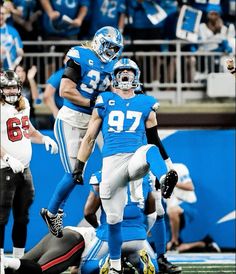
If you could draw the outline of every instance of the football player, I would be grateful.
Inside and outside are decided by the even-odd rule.
[[[0,73],[0,98],[1,120],[1,148],[0,155],[1,159],[0,176],[1,180],[0,185],[0,242],[1,256],[3,255],[4,245],[4,237],[5,227],[8,222],[11,209],[13,210],[13,216],[14,220],[12,232],[13,248],[13,257],[23,257],[27,234],[27,225],[29,221],[29,208],[33,201],[34,195],[34,190],[31,173],[29,167],[32,151],[31,142],[45,145],[47,151],[51,148],[51,153],[57,153],[58,149],[56,142],[49,137],[42,134],[31,125],[29,114],[30,112],[29,101],[21,95],[22,85],[16,73],[11,70],[7,70]]]
[[[71,48],[67,55],[69,59],[63,74],[60,87],[60,94],[64,99],[64,106],[59,110],[54,127],[54,132],[59,145],[61,160],[63,164],[65,172],[64,176],[58,184],[54,193],[50,201],[47,209],[42,208],[41,214],[52,234],[58,237],[62,237],[62,217],[63,213],[58,212],[64,200],[68,197],[70,193],[77,184],[81,184],[81,182],[74,180],[72,176],[72,172],[75,167],[76,156],[79,148],[80,143],[86,132],[96,98],[99,93],[107,89],[110,84],[110,76],[114,65],[117,59],[121,55],[123,48],[123,38],[120,32],[115,28],[107,26],[98,30],[94,36],[90,47],[78,46]]]
[[[74,178],[79,183],[83,183],[83,170],[85,163],[92,151],[93,144],[100,130],[101,130],[104,138],[104,144],[102,152],[103,156],[102,179],[100,187],[100,195],[103,207],[107,217],[108,229],[108,243],[110,256],[111,268],[110,273],[120,273],[121,269],[121,248],[122,242],[121,227],[124,209],[127,197],[127,185],[129,181],[136,180],[145,176],[149,170],[158,178],[160,177],[158,166],[156,159],[160,153],[165,161],[168,172],[166,178],[166,182],[170,183],[167,190],[163,191],[166,197],[169,197],[177,181],[177,174],[173,169],[173,165],[161,142],[157,132],[157,123],[156,114],[159,104],[155,98],[141,94],[135,95],[135,90],[139,84],[140,71],[136,63],[127,58],[123,58],[115,64],[112,75],[114,91],[100,94],[96,101],[95,108],[92,114],[88,129],[83,139],[78,153],[77,160],[73,174]],[[144,136],[146,136],[149,144],[143,145]]]

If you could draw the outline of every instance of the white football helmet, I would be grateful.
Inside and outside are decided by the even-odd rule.
[[[140,80],[139,82],[140,75],[140,71],[136,63],[130,59],[128,58],[121,58],[114,66],[112,75],[113,87],[118,88],[122,90],[128,90],[132,88],[135,89],[140,86]]]
[[[17,74],[12,70],[5,70],[7,71],[0,72],[0,97],[4,99],[3,100],[10,104],[15,104],[19,99],[21,95],[22,88],[22,84]]]
[[[107,63],[112,60],[119,57],[121,55],[123,48],[123,39],[122,35],[119,30],[113,27],[107,26],[105,26],[97,31],[95,34],[91,44],[92,48],[96,53],[102,62]]]

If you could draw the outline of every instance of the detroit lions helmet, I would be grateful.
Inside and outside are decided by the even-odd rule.
[[[91,44],[92,48],[102,62],[107,63],[112,60],[119,57],[121,55],[123,48],[123,39],[122,35],[119,30],[113,27],[107,26],[105,26],[97,31],[95,34]]]
[[[130,59],[128,58],[121,58],[114,66],[112,75],[113,87],[118,88],[122,90],[128,90],[132,88],[134,89],[140,86],[140,80],[139,82],[140,75],[140,71],[136,63]]]
[[[21,95],[22,88],[22,84],[17,74],[12,70],[5,70],[7,71],[0,72],[0,95],[3,100],[10,104],[15,104],[19,99]]]

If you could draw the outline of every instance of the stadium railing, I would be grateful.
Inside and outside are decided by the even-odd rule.
[[[186,51],[186,47],[190,43],[180,40],[153,40],[149,41],[141,40],[134,41],[126,41],[123,55],[134,59],[140,66],[143,84],[146,91],[161,100],[169,101],[173,104],[180,105],[184,103],[188,100],[196,100],[207,99],[207,76],[211,73],[225,72],[225,60],[228,56],[224,53],[219,52],[197,51]],[[27,49],[25,55],[24,61],[28,66],[35,65],[38,67],[37,81],[40,87],[44,88],[47,79],[53,72],[62,67],[63,63],[62,57],[65,53],[62,51],[58,51],[56,47],[70,47],[74,45],[79,45],[85,41],[70,41],[23,41],[24,45]],[[229,97],[224,93],[223,84],[221,97]],[[151,45],[152,51],[147,50]],[[138,51],[134,51],[135,47],[138,47]],[[211,43],[210,40],[204,43]]]

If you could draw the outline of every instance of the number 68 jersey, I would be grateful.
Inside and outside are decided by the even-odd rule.
[[[25,103],[26,108],[18,112],[14,106],[7,103],[0,103],[1,115],[1,145],[7,153],[20,161],[26,167],[28,167],[31,159],[32,152],[31,141],[29,138],[29,129],[30,125],[29,118],[30,107],[27,99],[24,97]],[[1,158],[1,168],[9,167]]]
[[[120,153],[133,153],[140,147],[146,143],[146,135],[145,124],[151,112],[157,110],[159,103],[154,97],[141,94],[128,99],[124,99],[114,92],[104,92],[98,96],[95,106],[99,115],[103,121],[101,130],[103,135],[104,141],[103,152],[102,150],[103,157],[105,157]]]

